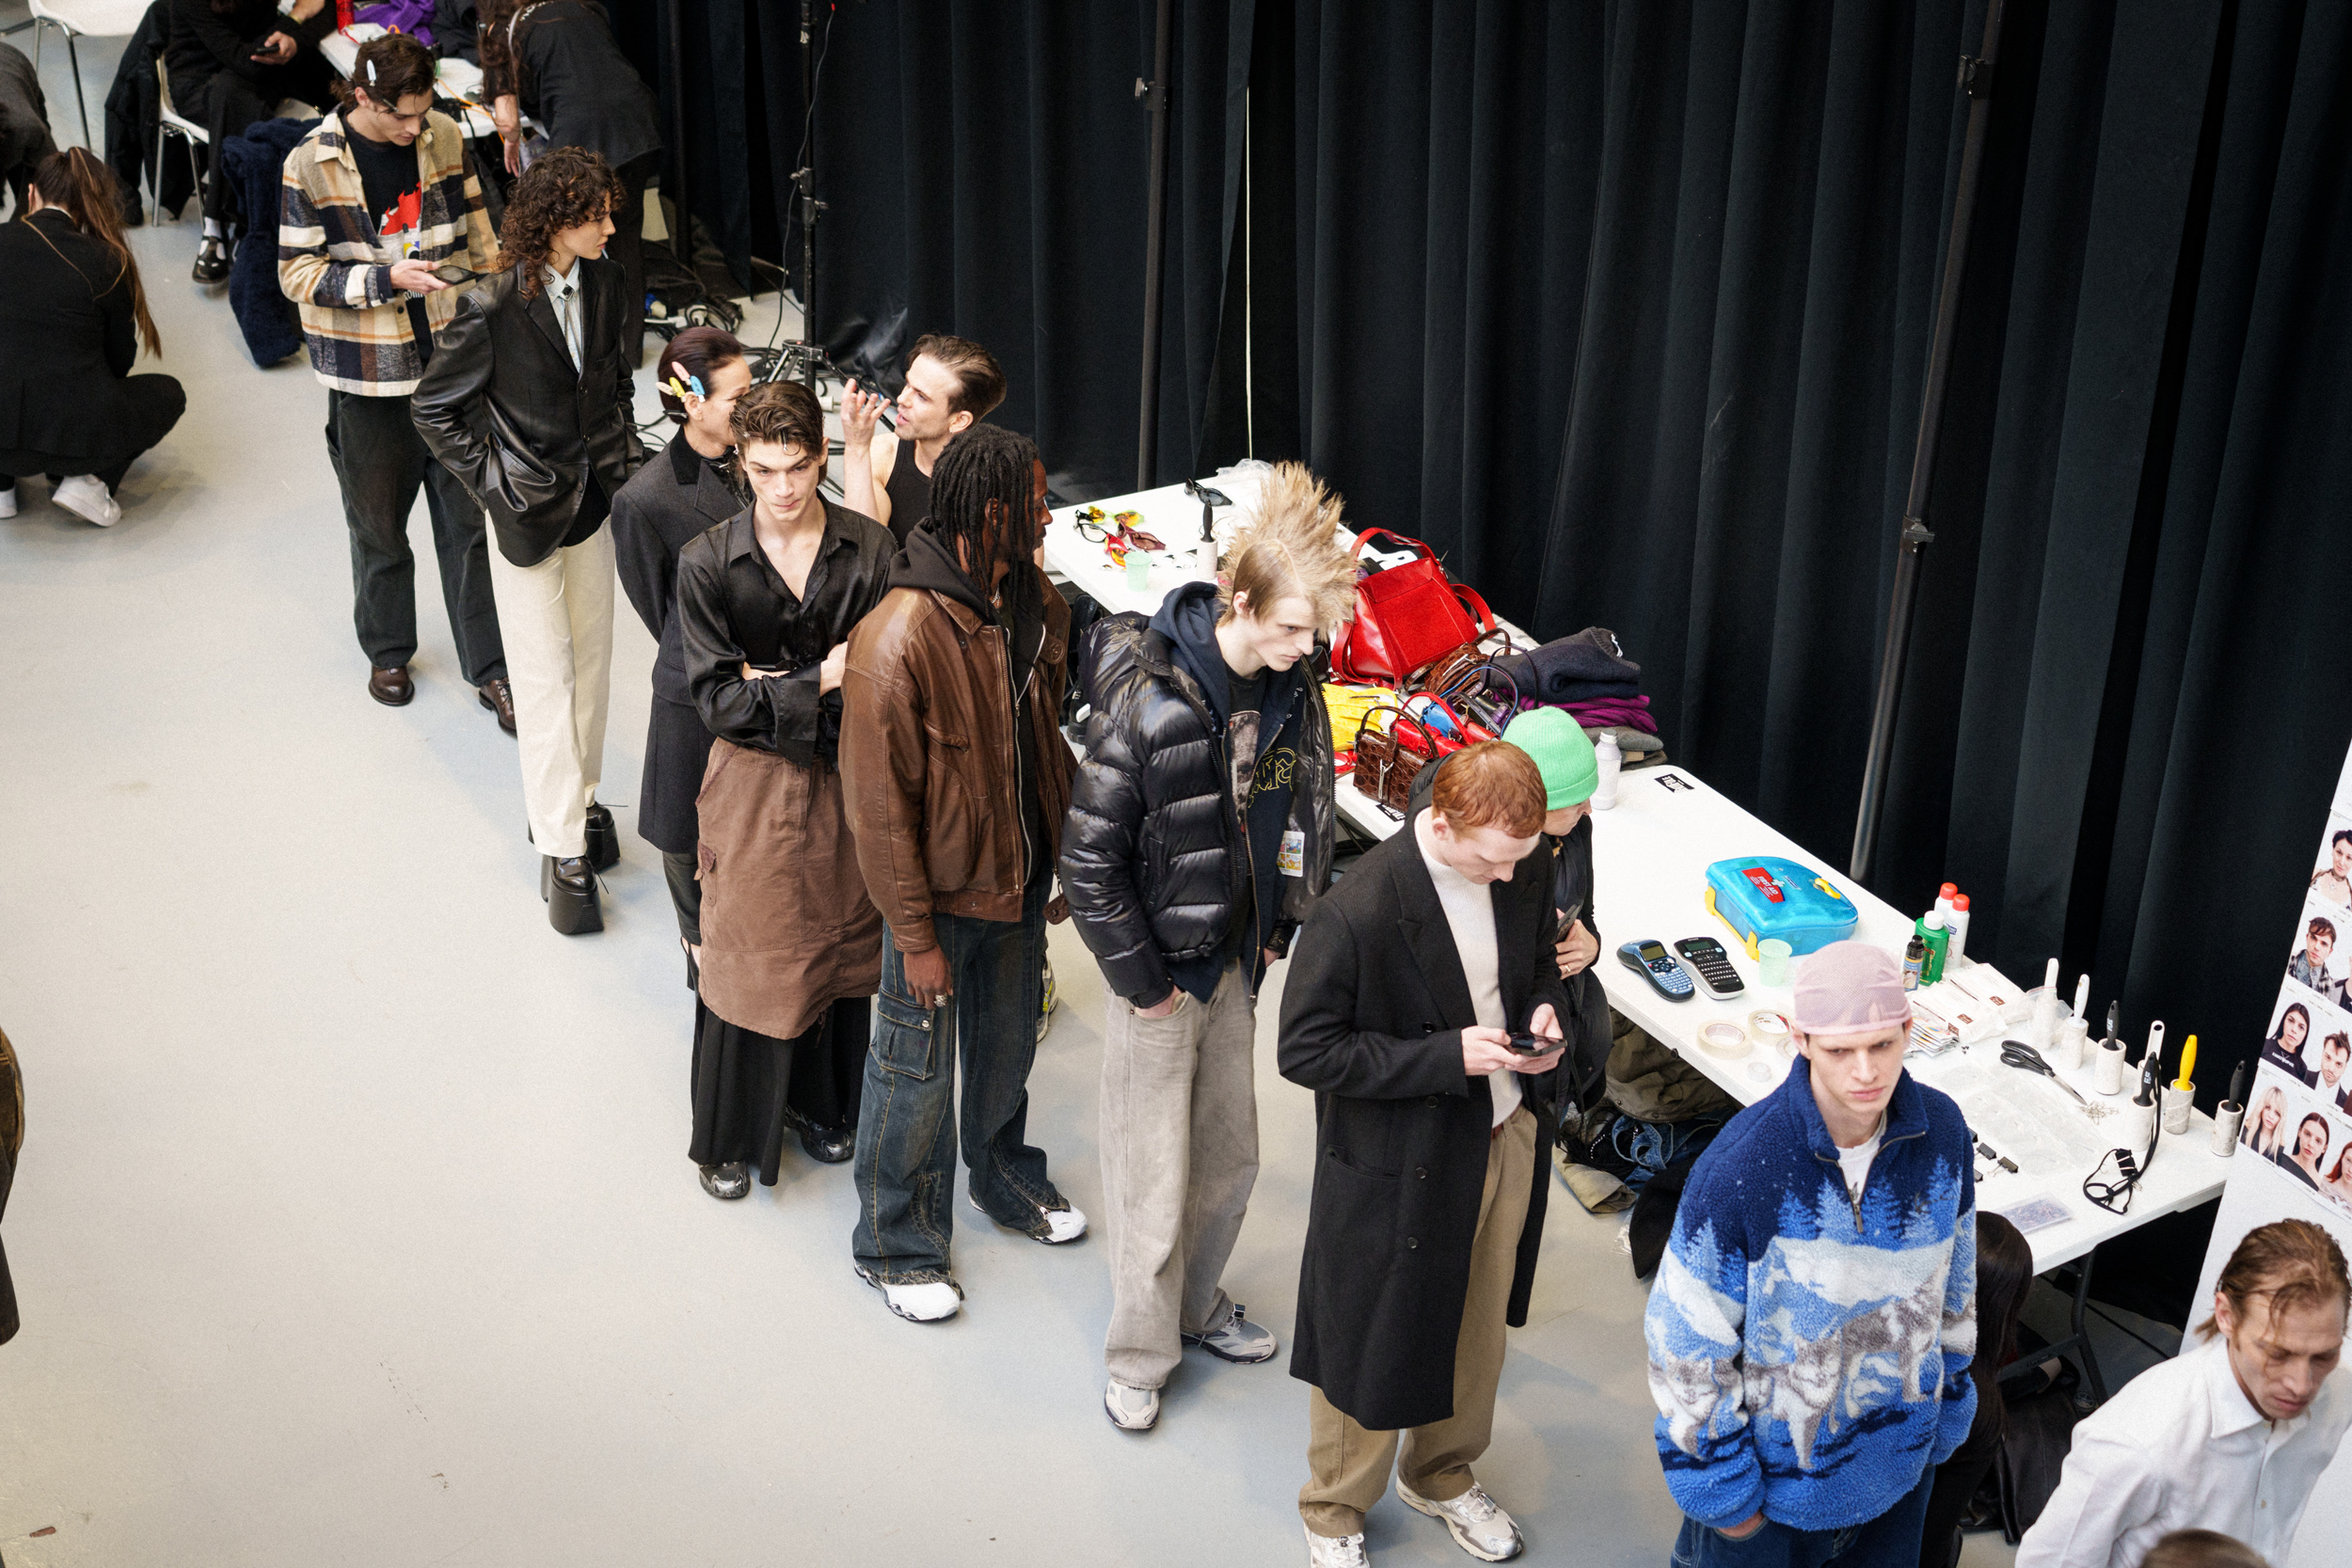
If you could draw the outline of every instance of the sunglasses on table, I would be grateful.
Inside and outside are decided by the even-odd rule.
[[[1163,551],[1167,547],[1158,537],[1140,529],[1141,515],[1134,511],[1122,511],[1108,517],[1100,507],[1087,506],[1073,514],[1073,524],[1081,538],[1103,545],[1106,555],[1116,563],[1123,564],[1130,550],[1151,552]]]

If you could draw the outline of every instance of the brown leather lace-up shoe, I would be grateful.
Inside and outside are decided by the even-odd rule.
[[[372,669],[368,683],[369,695],[380,704],[392,706],[406,705],[414,697],[414,687],[406,666],[387,669]]]
[[[507,677],[493,677],[476,689],[480,705],[494,713],[501,729],[510,736],[516,735],[516,722],[510,682]]]

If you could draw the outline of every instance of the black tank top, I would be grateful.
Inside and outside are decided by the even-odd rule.
[[[931,481],[916,465],[913,441],[902,438],[898,443],[894,464],[884,489],[892,507],[887,528],[902,548],[914,529],[929,515]]]

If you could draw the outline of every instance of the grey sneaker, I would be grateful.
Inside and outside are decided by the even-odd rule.
[[[1309,1528],[1306,1533],[1309,1548],[1309,1568],[1369,1568],[1370,1560],[1365,1548],[1365,1535],[1360,1532],[1343,1537],[1319,1536]]]
[[[1154,1427],[1159,1417],[1161,1402],[1159,1390],[1130,1387],[1113,1379],[1107,1383],[1104,1401],[1106,1413],[1112,1422],[1123,1432],[1145,1432]]]
[[[1277,1352],[1277,1338],[1270,1331],[1245,1319],[1243,1307],[1236,1303],[1225,1322],[1202,1334],[1184,1333],[1180,1336],[1184,1345],[1199,1347],[1229,1362],[1253,1364],[1270,1359]]]
[[[1496,1562],[1517,1558],[1524,1548],[1523,1538],[1512,1518],[1475,1482],[1458,1497],[1440,1502],[1420,1497],[1399,1479],[1395,1486],[1400,1499],[1416,1511],[1443,1522],[1463,1550],[1482,1561]]]

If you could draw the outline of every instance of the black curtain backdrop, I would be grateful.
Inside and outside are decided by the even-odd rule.
[[[1503,611],[1545,637],[1609,625],[1639,661],[1673,755],[1841,870],[1848,851],[1963,124],[1954,66],[1981,40],[1983,0],[1615,0],[1343,5],[1334,0],[1178,0],[1158,476],[1165,483],[1241,454],[1305,457],[1346,495],[1352,519],[1426,536]],[[2205,1102],[2259,1038],[2351,725],[2352,388],[2352,8],[2279,0],[2010,0],[2001,62],[1875,891],[1915,909],[1948,877],[1974,896],[1972,948],[2031,985],[2051,955],[2125,1005],[2126,1030],[2200,1034]],[[953,329],[991,344],[1013,387],[999,420],[1036,436],[1064,493],[1098,497],[1132,483],[1139,366],[1151,0],[1084,6],[855,0],[839,6],[817,115],[826,199],[819,325],[838,344]],[[739,113],[699,103],[713,137],[797,117],[797,67],[776,7],[715,0],[691,45],[760,78]],[[731,166],[752,233],[790,151],[776,145]]]
[[[1544,636],[1610,625],[1638,659],[1674,755],[1841,869],[1849,847],[1963,119],[1954,68],[1982,40],[1982,3],[1475,5],[1373,8],[1302,1],[1256,17],[1250,158],[1287,131],[1298,197],[1284,238],[1249,247],[1258,332],[1290,292],[1296,365],[1256,355],[1259,456],[1303,455],[1347,493],[1351,518],[1422,533],[1502,610]],[[2352,619],[2334,610],[2352,553],[2340,500],[2352,473],[2344,367],[2352,300],[2351,11],[2258,0],[2011,1],[1973,252],[1876,891],[1911,909],[1954,879],[1977,905],[1971,945],[2031,985],[2051,955],[2125,1005],[2126,1029],[2201,1033],[2207,1102],[2259,1038],[2352,723]],[[1270,57],[1287,62],[1287,125],[1269,113]]]

